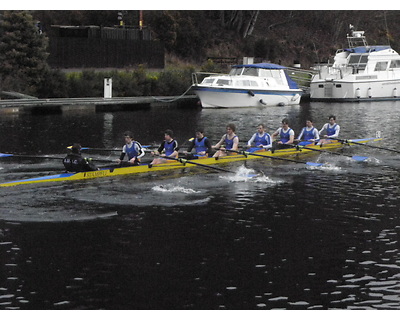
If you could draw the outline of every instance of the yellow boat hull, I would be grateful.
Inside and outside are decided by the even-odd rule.
[[[203,158],[189,161],[193,163],[184,164],[174,160],[168,160],[166,163],[154,165],[150,168],[145,164],[137,166],[116,168],[109,168],[96,171],[73,173],[65,173],[35,178],[19,180],[8,182],[0,183],[0,187],[7,187],[19,185],[28,184],[48,182],[67,181],[91,179],[105,177],[112,177],[122,175],[148,173],[168,170],[179,169],[186,167],[195,167],[196,163],[211,166],[238,161],[261,159],[261,156],[234,154],[219,158]],[[274,152],[269,151],[257,152],[257,154],[272,157],[282,157],[317,152],[311,149],[320,150],[325,150],[341,148],[344,144],[333,139],[332,142],[321,146],[317,145],[307,145],[307,149],[301,149],[293,148],[277,150]],[[374,142],[382,140],[381,138],[367,138],[365,139],[357,139],[352,141],[360,143]],[[352,145],[349,143],[345,145]]]

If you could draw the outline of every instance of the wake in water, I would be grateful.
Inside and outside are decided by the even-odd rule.
[[[237,170],[235,174],[228,175],[224,176],[220,176],[220,179],[225,180],[229,182],[244,182],[259,183],[263,183],[274,184],[281,183],[281,181],[276,181],[271,179],[263,173],[258,173],[253,169],[246,168],[243,164]]]
[[[158,185],[153,187],[152,186],[152,190],[157,192],[170,193],[179,193],[190,194],[199,193],[202,191],[197,191],[193,189],[179,186],[171,185]]]

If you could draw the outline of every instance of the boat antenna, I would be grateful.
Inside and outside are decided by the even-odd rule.
[[[388,26],[387,21],[386,15],[386,11],[384,11],[384,19],[386,31],[386,35],[388,43],[389,47],[390,45],[390,38]]]

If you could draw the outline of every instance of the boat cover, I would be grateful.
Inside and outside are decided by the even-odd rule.
[[[269,63],[257,63],[255,64],[249,64],[235,65],[231,67],[235,68],[239,68],[243,67],[252,68],[273,69],[286,69],[286,67],[277,64]]]
[[[349,48],[343,50],[346,51],[353,53],[368,53],[376,51],[386,50],[392,48],[389,46],[369,46],[367,47],[363,46],[359,46],[361,47]]]

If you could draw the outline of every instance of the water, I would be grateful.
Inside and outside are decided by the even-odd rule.
[[[0,309],[297,309],[400,309],[399,200],[399,154],[360,146],[345,147],[344,155],[368,156],[368,161],[360,163],[345,156],[319,154],[301,159],[325,164],[322,168],[282,161],[263,159],[229,164],[225,167],[239,174],[216,172],[195,168],[138,176],[125,176],[84,181],[27,185],[0,189]],[[202,126],[215,143],[221,136],[227,123],[234,122],[242,142],[248,141],[259,122],[264,122],[272,134],[284,116],[289,118],[297,134],[308,116],[320,128],[331,113],[337,116],[343,138],[372,137],[379,129],[384,139],[382,147],[396,148],[399,138],[398,113],[400,102],[347,104],[311,103],[293,107],[274,107],[258,109],[216,110],[161,108],[131,112],[97,113],[71,110],[60,115],[1,114],[0,152],[64,156],[66,147],[77,141],[88,147],[122,147],[124,130],[132,130],[136,138],[144,144],[160,142],[165,128],[173,129],[180,144],[192,137],[195,127]],[[0,161],[0,181],[53,174],[62,167],[59,161],[8,158]],[[116,159],[119,154],[91,153],[92,158]],[[263,173],[255,179],[246,179],[240,173]]]

